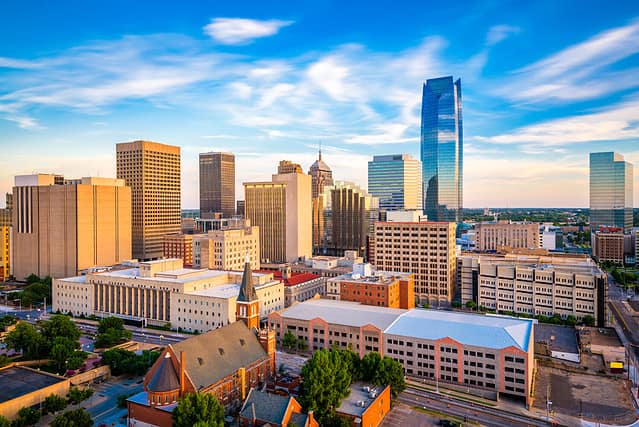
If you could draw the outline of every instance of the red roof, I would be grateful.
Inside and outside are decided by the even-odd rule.
[[[311,273],[295,272],[291,272],[291,276],[287,279],[283,278],[281,271],[271,270],[256,270],[255,273],[273,274],[274,278],[282,281],[285,286],[292,286],[296,285],[316,279],[322,277],[319,275]]]

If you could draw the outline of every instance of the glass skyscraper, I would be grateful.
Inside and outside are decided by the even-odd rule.
[[[421,153],[423,188],[423,209],[429,220],[435,221],[462,222],[463,194],[463,143],[462,120],[461,79],[454,81],[451,75],[443,78],[428,79],[423,86],[421,137]]]
[[[368,161],[368,192],[372,195],[379,198],[379,209],[384,210],[422,210],[422,190],[421,163],[408,154],[396,154],[394,155],[382,155],[374,156],[373,161]]]
[[[606,226],[623,228],[625,232],[631,232],[633,223],[633,165],[625,161],[622,155],[612,152],[590,153],[590,222],[591,228],[596,229],[602,226]]]

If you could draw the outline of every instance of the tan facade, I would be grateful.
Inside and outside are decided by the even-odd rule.
[[[600,262],[608,261],[619,264],[623,264],[624,260],[624,233],[600,232],[594,232],[592,238],[593,245],[592,250],[593,258]]]
[[[476,235],[476,249],[480,251],[495,251],[503,247],[516,249],[520,248],[531,249],[535,249],[540,247],[540,241],[539,224],[535,223],[503,221],[492,223],[479,223],[475,225]]]
[[[0,282],[5,280],[12,275],[11,262],[11,226],[0,226]]]
[[[54,175],[16,176],[16,185],[13,190],[17,208],[13,210],[13,221],[16,225],[12,233],[13,257],[13,274],[19,281],[33,273],[40,276],[65,277],[76,275],[80,270],[99,265],[112,265],[131,258],[131,189],[125,185],[124,180],[103,178],[83,178],[79,180],[68,180],[56,185]]]
[[[605,321],[605,299],[607,284],[606,275],[590,259],[581,257],[509,255],[501,256],[479,255],[468,255],[460,257],[459,272],[462,291],[462,303],[473,301],[481,306],[502,312],[506,311],[534,315],[552,316],[558,314],[563,318],[573,316],[580,321],[586,316],[593,316],[597,325]]]
[[[420,302],[432,304],[449,304],[454,295],[456,287],[456,257],[455,234],[456,227],[455,223],[439,222],[376,222],[375,227],[375,255],[374,264],[379,270],[415,273],[415,295]]]
[[[252,224],[258,226],[260,231],[260,254],[262,261],[275,262],[292,262],[302,258],[310,258],[312,253],[312,224],[311,177],[302,173],[286,173],[272,175],[272,182],[262,182],[244,183],[245,193],[245,214]]]
[[[183,260],[185,266],[189,267],[193,266],[193,234],[181,234],[175,234],[165,235],[163,239],[163,256],[166,258],[179,258]]]
[[[204,268],[219,270],[242,270],[248,253],[252,269],[260,269],[260,236],[259,227],[255,226],[248,226],[239,228],[227,228],[220,230],[209,231],[207,234],[194,236],[194,250],[200,254],[196,259],[195,267]]]
[[[127,185],[131,187],[132,193],[132,257],[142,260],[156,259],[163,256],[163,235],[179,233],[181,229],[180,156],[180,147],[145,141],[135,141],[126,143],[120,143],[116,145],[117,168],[117,177],[125,180]]]
[[[288,160],[283,160],[279,162],[278,169],[278,174],[301,173],[303,173],[303,169],[302,169],[301,165],[298,164]]]
[[[211,270],[182,269],[182,259],[166,259],[157,261],[143,262],[129,268],[89,273],[85,275],[54,280],[52,288],[52,310],[77,315],[115,316],[141,320],[160,326],[170,322],[172,327],[201,332],[217,328],[235,322],[236,302],[243,273]],[[271,311],[284,309],[284,285],[270,274],[253,274],[255,291],[260,303],[260,317],[265,319]]]

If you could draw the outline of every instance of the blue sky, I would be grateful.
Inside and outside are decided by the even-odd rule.
[[[336,179],[350,180],[366,187],[366,166],[373,154],[410,153],[419,156],[419,125],[421,85],[426,78],[448,75],[462,78],[464,126],[464,202],[466,207],[588,206],[588,152],[615,150],[639,166],[639,3],[635,1],[592,1],[348,2],[328,1],[236,2],[12,1],[5,1],[0,16],[0,143],[4,160],[0,169],[0,192],[10,191],[14,175],[38,171],[61,173],[69,177],[115,175],[115,143],[141,138],[182,146],[182,203],[184,208],[198,207],[197,153],[222,150],[236,152],[238,198],[242,196],[242,181],[269,179],[280,159],[296,160],[306,171],[314,159],[319,141]],[[639,205],[639,170],[635,178],[635,206]]]

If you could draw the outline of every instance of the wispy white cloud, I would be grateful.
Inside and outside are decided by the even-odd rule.
[[[291,25],[294,21],[276,20],[257,20],[241,18],[214,18],[209,24],[204,27],[204,31],[218,43],[232,45],[236,45],[249,43],[257,39],[274,35],[278,33],[281,28]]]
[[[562,147],[574,144],[588,142],[639,139],[639,93],[625,101],[596,112],[545,121],[531,125],[521,127],[502,134],[491,136],[475,136],[473,140],[498,144],[518,145],[530,152],[534,152],[547,147]]]
[[[639,69],[629,69],[622,71],[613,70],[610,66],[639,52],[639,19],[635,19],[627,25],[602,32],[583,42],[575,44],[515,72],[513,77],[502,84],[498,93],[504,97],[519,102],[564,102],[595,98],[599,96],[639,86],[639,81],[636,77]]]
[[[504,40],[510,36],[518,33],[522,30],[519,27],[510,25],[495,25],[489,29],[486,39],[486,46],[492,46]]]

